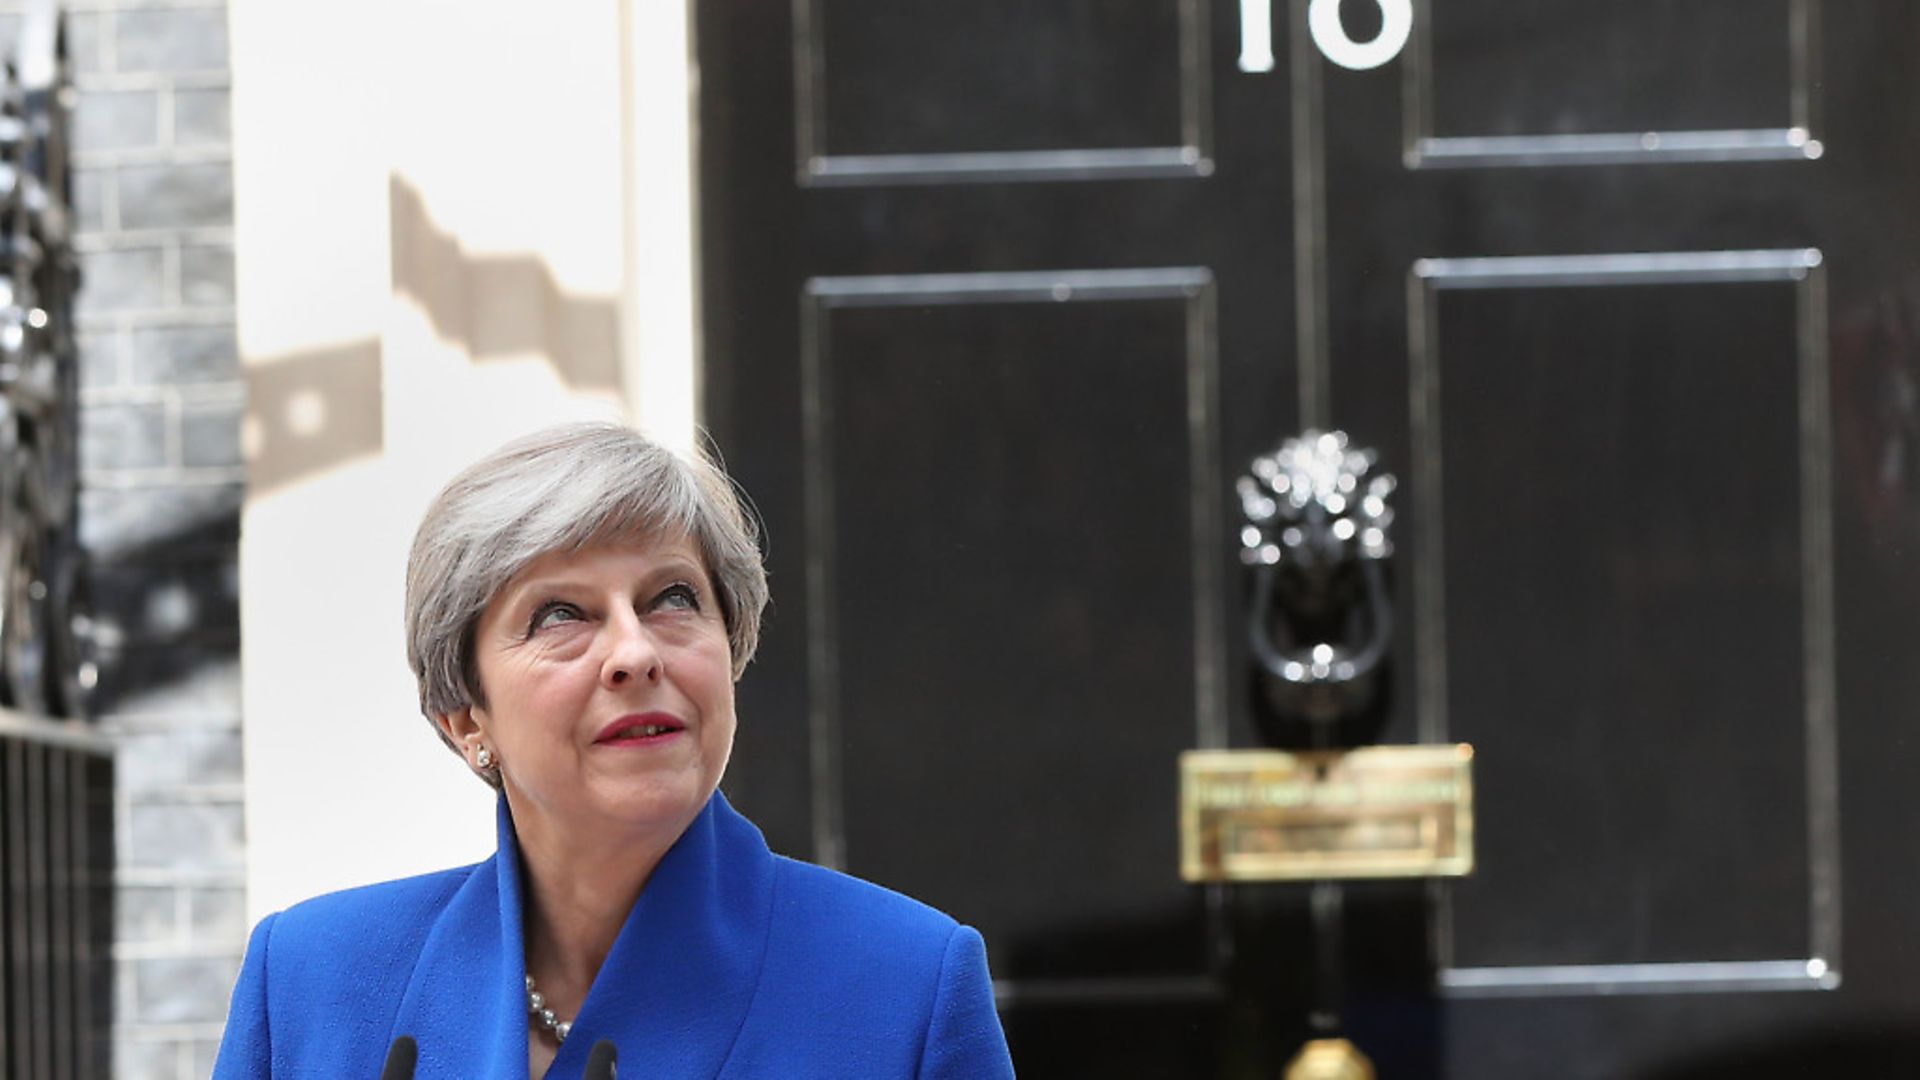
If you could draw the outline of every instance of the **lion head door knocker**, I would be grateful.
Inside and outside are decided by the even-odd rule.
[[[1274,732],[1292,724],[1331,725],[1375,712],[1394,627],[1385,562],[1393,551],[1389,531],[1394,515],[1388,500],[1397,485],[1391,474],[1374,471],[1378,456],[1370,449],[1354,449],[1343,432],[1309,430],[1256,460],[1236,485],[1245,519],[1241,532],[1241,557],[1253,576],[1247,639],[1275,720],[1268,741],[1279,746],[1293,741]]]

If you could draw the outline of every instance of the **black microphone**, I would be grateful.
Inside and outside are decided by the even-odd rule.
[[[414,1077],[417,1055],[417,1045],[413,1037],[403,1034],[393,1040],[381,1074],[381,1080],[410,1080]]]
[[[601,1039],[595,1043],[590,1052],[583,1076],[584,1080],[616,1080],[616,1067],[617,1053],[615,1045],[609,1040]]]

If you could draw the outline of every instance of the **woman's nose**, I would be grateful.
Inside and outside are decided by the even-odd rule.
[[[608,640],[602,664],[601,680],[608,688],[621,688],[638,679],[651,683],[658,682],[662,674],[662,658],[651,635],[641,620],[633,613],[624,613],[609,620],[603,632]]]

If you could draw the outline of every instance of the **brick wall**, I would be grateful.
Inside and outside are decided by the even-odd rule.
[[[82,538],[95,560],[92,584],[101,632],[100,724],[119,739],[119,849],[114,1047],[115,1076],[123,1079],[207,1077],[245,940],[236,555],[243,480],[238,437],[244,399],[235,343],[227,28],[225,4],[172,0],[69,0],[70,51],[79,93],[75,110],[76,202],[84,282],[79,311],[82,348]],[[14,40],[22,0],[0,0],[0,39]]]

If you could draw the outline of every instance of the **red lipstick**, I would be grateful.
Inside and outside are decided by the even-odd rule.
[[[664,712],[650,712],[623,716],[604,727],[595,740],[596,745],[644,745],[666,740],[684,731],[686,725],[675,716]]]

